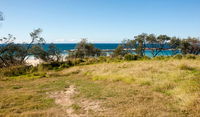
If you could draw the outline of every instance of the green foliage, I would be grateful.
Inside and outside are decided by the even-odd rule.
[[[14,67],[4,68],[4,70],[2,70],[4,76],[12,77],[13,76],[17,76],[24,75],[28,73],[30,73],[30,71],[32,67],[30,66],[12,66]]]
[[[175,55],[172,57],[175,59],[182,59],[183,57],[183,55],[179,54]]]
[[[133,60],[137,60],[141,58],[140,56],[136,55],[134,55],[129,53],[125,55],[124,58],[125,60],[129,61]]]
[[[72,104],[71,106],[75,111],[76,109],[76,111],[81,109],[81,107],[77,104]]]
[[[200,54],[200,40],[196,38],[187,37],[189,38],[182,40],[181,45],[181,50],[183,54],[193,54],[197,55]]]
[[[48,50],[44,50],[44,48],[40,45],[35,45],[31,48],[30,52],[35,58],[43,60],[45,62],[57,62],[61,60],[61,52],[54,44],[50,44],[48,48]]]
[[[100,56],[101,54],[101,50],[97,48],[95,48],[93,44],[89,43],[88,43],[86,39],[82,39],[76,46],[75,51],[69,53],[71,54],[69,54],[70,56],[68,57],[73,58],[78,58],[93,57]]]
[[[35,58],[40,59],[46,62],[48,62],[50,59],[48,53],[49,52],[46,52],[42,46],[38,45],[34,45],[31,49],[30,51],[32,55],[34,55]]]
[[[180,67],[181,70],[188,70],[191,71],[196,69],[190,66],[185,64],[181,64]]]
[[[4,37],[3,39],[0,39],[0,43],[1,42],[4,44],[0,46],[0,67],[8,67],[14,65],[18,65],[23,64],[24,61],[22,60],[25,58],[23,58],[26,54],[26,47],[22,45],[18,44],[15,44],[13,41],[15,40],[15,36],[14,38],[13,36],[9,34],[8,37]]]
[[[134,37],[135,49],[136,49],[135,52],[140,56],[144,56],[145,54],[145,50],[146,46],[145,48],[145,43],[147,36],[147,34],[145,33],[143,33],[139,35]]]
[[[37,29],[30,33],[30,35],[32,40],[31,41],[29,44],[18,44],[14,43],[14,40],[17,39],[10,34],[9,33],[8,37],[2,37],[4,38],[0,39],[0,43],[2,44],[0,47],[0,67],[8,67],[16,65],[20,65],[24,64],[26,59],[29,57],[30,53],[29,54],[30,49],[34,43],[34,45],[39,45],[39,44],[44,42],[44,40],[41,36],[40,38],[41,29]]]
[[[179,51],[179,50],[181,47],[181,39],[176,37],[172,37],[169,43],[170,46],[172,50],[172,55],[176,55]]]
[[[185,55],[185,58],[188,59],[196,59],[197,57],[197,56],[192,54],[189,54]]]
[[[125,48],[121,45],[120,45],[114,50],[113,55],[114,57],[119,56],[124,56],[127,52],[123,49]]]

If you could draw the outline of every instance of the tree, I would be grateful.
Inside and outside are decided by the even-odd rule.
[[[200,54],[200,40],[196,38],[194,38],[188,37],[187,39],[183,39],[181,42],[181,50],[183,54],[193,54],[197,55]]]
[[[3,39],[0,39],[0,41],[2,44],[0,47],[0,67],[8,67],[12,65],[14,65],[23,64],[24,62],[25,61],[21,62],[23,58],[23,57],[26,53],[25,52],[26,47],[22,45],[18,44],[15,44],[13,41],[15,40],[15,36],[14,38],[13,36],[9,34],[8,37],[4,37]]]
[[[166,35],[160,35],[157,37],[153,34],[149,34],[151,35],[147,35],[146,41],[150,46],[150,48],[148,49],[150,49],[153,56],[154,57],[158,55],[159,53],[164,52],[162,51],[166,48],[165,47],[168,43],[168,42],[171,38]]]
[[[31,34],[30,32],[31,40],[31,41],[28,45],[27,43],[21,44],[16,44],[15,45],[14,40],[17,39],[10,34],[9,33],[8,37],[2,37],[4,38],[0,39],[0,43],[2,44],[0,47],[0,66],[3,67],[7,67],[15,65],[20,65],[25,63],[25,62],[29,57],[31,53],[30,54],[30,49],[31,49],[33,45],[39,45],[44,42],[44,40],[41,36],[40,38],[41,29],[36,29],[38,30],[34,30]]]
[[[40,28],[37,29],[30,33],[31,41],[29,44],[24,43],[26,46],[27,44],[26,49],[26,56],[25,54],[22,61],[24,61],[28,59],[29,57],[30,52],[29,52],[31,49],[33,45],[40,45],[45,43],[45,42],[44,38],[40,36],[40,35],[42,31]]]
[[[43,47],[39,45],[35,45],[31,47],[33,48],[30,49],[30,53],[36,58],[45,61],[43,62],[48,62],[50,59],[47,51],[45,51]]]
[[[73,57],[80,58],[91,57],[100,56],[101,54],[101,50],[97,48],[95,48],[93,44],[87,42],[87,39],[82,39],[76,46],[74,53],[75,54],[70,54],[75,56]]]
[[[30,51],[31,54],[36,58],[41,60],[45,62],[59,62],[61,59],[61,52],[54,44],[50,44],[47,50],[44,49],[42,45],[36,45],[32,46],[31,50]]]
[[[51,43],[48,48],[48,52],[47,50],[50,60],[50,61],[54,61],[59,62],[60,61],[62,56],[61,55],[61,51],[54,45],[56,44]]]
[[[176,37],[172,37],[169,43],[170,46],[172,50],[172,55],[175,55],[179,53],[179,49],[181,48],[181,39]]]
[[[145,54],[146,42],[147,34],[145,33],[143,33],[139,35],[134,37],[134,39],[132,43],[134,43],[135,48],[135,52],[140,56],[144,56]]]
[[[136,44],[134,40],[126,39],[128,40],[124,40],[123,39],[122,44],[121,46],[125,49],[126,49],[126,54],[127,53],[132,53],[135,48]],[[124,50],[124,51],[125,51],[125,50]]]

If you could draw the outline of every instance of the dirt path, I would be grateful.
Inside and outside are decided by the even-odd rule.
[[[74,98],[73,100],[74,95],[78,93],[77,91],[76,93],[76,89],[74,85],[69,86],[71,87],[65,89],[64,91],[56,92],[50,94],[50,97],[55,99],[55,103],[62,106],[62,107],[65,111],[66,112],[68,117],[88,117],[88,111],[93,110],[91,111],[97,112],[102,111],[104,110],[100,107],[100,103],[98,102],[88,100],[84,99],[80,100],[80,102],[75,102]],[[74,109],[72,107],[73,104],[78,104],[81,108],[82,109],[86,112],[82,114],[76,114]]]

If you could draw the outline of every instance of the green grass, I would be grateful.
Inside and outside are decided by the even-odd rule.
[[[23,75],[5,78],[6,80],[0,80],[0,116],[7,116],[14,115],[23,117],[24,116],[64,116],[65,112],[60,105],[56,105],[53,99],[49,97],[49,93],[65,90],[67,88],[71,85],[75,86],[77,92],[73,98],[77,102],[71,105],[71,106],[77,114],[86,113],[86,112],[80,103],[83,99],[100,103],[101,107],[105,109],[101,112],[95,112],[91,110],[87,112],[90,116],[150,116],[199,116],[200,114],[200,61],[195,59],[179,59],[175,60],[147,60],[127,62],[122,62],[102,63],[90,65],[77,66],[58,71],[50,71],[38,73],[36,72]],[[45,75],[45,77],[41,77]]]

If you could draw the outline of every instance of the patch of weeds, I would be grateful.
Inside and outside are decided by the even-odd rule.
[[[77,104],[72,104],[70,107],[74,110],[76,111],[81,109],[81,107]]]
[[[183,57],[183,55],[179,54],[172,56],[172,58],[177,59],[182,59]]]
[[[134,78],[127,76],[112,75],[104,75],[100,76],[102,75],[96,75],[98,76],[94,76],[93,75],[92,80],[96,81],[94,80],[106,80],[110,81],[117,82],[121,81],[129,84],[133,83],[135,80]]]
[[[83,79],[77,79],[79,80],[75,79],[73,79],[72,78],[71,83],[76,85],[78,88],[77,87],[78,91],[79,92],[81,92],[77,95],[75,96],[78,97],[82,97],[86,98],[99,99],[102,95],[103,88],[101,84],[97,83],[99,84],[94,83],[94,81]]]
[[[65,83],[65,79],[63,78],[61,78],[58,80],[49,81],[43,84],[39,84],[38,87],[38,92],[42,93],[40,92],[46,92],[60,90],[66,88],[70,87],[69,86],[69,85],[66,81]]]
[[[21,89],[22,87],[23,86],[16,85],[11,88],[13,89]]]
[[[175,86],[175,85],[170,83],[166,83],[164,84],[159,84],[156,86],[155,86],[153,90],[157,92],[164,93],[162,94],[170,95],[170,92],[169,91],[173,89]]]
[[[185,59],[196,59],[197,56],[196,55],[188,54],[184,56],[187,58]]]
[[[185,64],[183,64],[178,67],[182,70],[187,70],[191,71],[195,70],[195,68]]]
[[[16,93],[18,94],[13,94],[5,96],[0,98],[1,100],[0,99],[1,106],[0,113],[21,113],[26,112],[30,110],[41,110],[46,109],[50,107],[54,106],[54,101],[55,100],[44,97],[44,95],[32,94],[20,94]]]
[[[81,70],[78,70],[71,72],[71,74],[78,74],[82,71]]]
[[[92,80],[96,81],[97,80],[106,80],[107,78],[106,77],[108,76],[103,76],[97,75],[95,76],[94,77],[93,75]]]
[[[84,75],[89,76],[93,73],[89,71],[88,71],[84,73]]]
[[[34,73],[23,75],[17,76],[13,76],[9,78],[13,79],[20,80],[22,79],[26,79],[29,80],[30,79],[34,79],[45,78],[46,77],[46,73],[41,73],[43,72],[39,73]]]
[[[133,78],[129,77],[117,76],[119,77],[116,77],[112,80],[115,81],[120,81],[130,84],[134,82],[135,80]]]
[[[142,86],[151,86],[151,82],[149,81],[144,81],[139,84]]]

